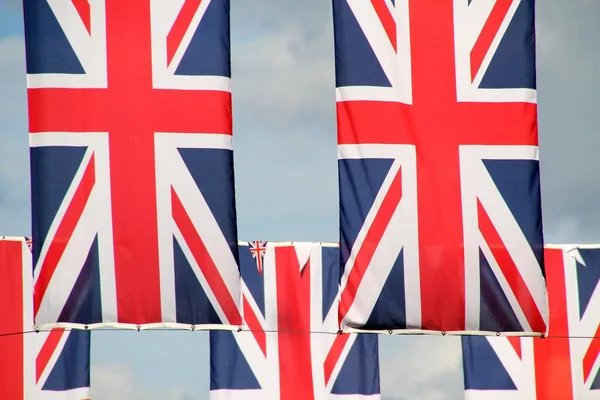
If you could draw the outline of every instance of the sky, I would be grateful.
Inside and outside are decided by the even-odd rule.
[[[338,217],[334,72],[331,2],[327,0],[257,0],[253,1],[231,0],[232,69],[235,170],[239,239],[246,240],[338,241]],[[600,72],[600,0],[537,0],[537,41],[539,128],[544,232],[546,243],[600,243],[600,156],[599,111]],[[95,331],[92,340],[92,395],[95,400],[206,399],[209,387],[208,338],[207,332],[107,332]],[[0,0],[0,234],[10,236],[30,235],[29,172],[23,29],[20,0]],[[407,337],[382,335],[380,339],[381,392],[386,400],[462,400],[462,378],[459,339],[451,337]]]

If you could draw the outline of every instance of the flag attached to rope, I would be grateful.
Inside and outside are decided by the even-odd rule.
[[[36,325],[63,323],[109,324],[240,324],[236,221],[233,180],[229,29],[229,0],[127,0],[78,1],[24,0],[31,153],[35,286],[34,310]],[[194,297],[197,286],[203,295]],[[214,307],[214,316],[205,311]]]
[[[77,330],[69,331],[59,328],[46,332],[34,333],[33,316],[32,257],[25,238],[0,239],[0,398],[14,400],[82,400],[90,398],[90,332]]]
[[[251,242],[240,244],[240,261],[243,285],[244,332],[212,331],[210,335],[211,353],[211,400],[262,399],[301,400],[320,399],[380,399],[377,335],[364,334],[338,334],[337,301],[339,283],[339,246],[304,243],[275,243]],[[258,243],[265,248],[263,264],[259,266],[254,255]]]
[[[553,399],[568,400],[594,400],[600,398],[600,247],[581,247],[547,248],[545,254],[549,296],[550,318],[548,338],[467,337],[462,339],[466,395],[467,400],[501,399],[506,400],[530,399],[545,400]]]
[[[333,0],[335,30],[341,245],[342,268],[340,318],[344,327],[378,330],[417,329],[440,331],[468,331],[545,332],[547,318],[539,176],[535,65],[534,0],[462,1],[431,2],[419,0]],[[509,298],[509,311],[497,307],[505,298]],[[509,324],[506,312],[519,316]]]

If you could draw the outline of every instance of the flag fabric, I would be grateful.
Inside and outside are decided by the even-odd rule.
[[[36,333],[33,330],[33,312],[32,257],[25,238],[0,238],[0,398],[14,400],[82,400],[90,398],[90,332],[78,330],[68,331],[60,328]]]
[[[24,0],[31,156],[35,283],[34,317],[38,326],[62,323],[95,325],[124,324],[148,326],[175,324],[241,324],[236,223],[233,178],[229,27],[229,0],[97,0]]]
[[[345,329],[389,330],[545,332],[547,317],[539,175],[535,64],[534,0],[454,1],[431,2],[419,0],[333,0],[335,33],[341,248],[342,268],[340,318]],[[507,319],[507,313],[517,315],[517,320]]]
[[[301,243],[243,242],[239,246],[243,294],[244,332],[213,331],[210,334],[211,384],[211,400],[264,399],[298,400],[323,399],[380,399],[378,351],[377,335],[363,334],[336,334],[338,327],[339,249],[337,244]],[[253,253],[257,243],[265,247],[263,264],[260,268]]]
[[[545,255],[548,286],[550,313],[548,338],[466,337],[462,339],[466,396],[467,400],[515,400],[522,399],[553,400],[600,400],[600,246],[570,246],[561,248],[554,247],[546,249]]]

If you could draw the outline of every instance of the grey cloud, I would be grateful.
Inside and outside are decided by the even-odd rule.
[[[257,3],[237,2],[233,0],[232,7],[234,126],[236,138],[236,164],[245,168],[237,171],[238,182],[251,173],[245,169],[257,164],[262,166],[270,189],[261,200],[285,214],[278,204],[271,204],[271,196],[286,197],[279,189],[282,179],[275,179],[271,173],[283,175],[288,173],[288,169],[297,170],[303,166],[289,160],[290,155],[303,154],[292,146],[282,144],[285,153],[277,153],[266,143],[273,138],[290,143],[299,130],[321,147],[322,156],[335,157],[334,64],[330,1],[285,2],[263,0]],[[540,148],[545,235],[548,242],[600,242],[600,184],[600,157],[596,157],[596,149],[600,148],[600,135],[596,135],[596,127],[600,125],[599,101],[600,81],[597,77],[600,55],[597,22],[600,18],[600,3],[594,0],[537,0],[538,81]],[[315,192],[331,193],[328,189],[337,183],[337,171],[322,168],[320,173],[307,164],[304,170],[312,179],[302,179],[302,185],[311,182]],[[250,206],[246,199],[259,199],[259,192],[251,192],[245,183],[240,183],[239,204],[242,216]],[[323,206],[316,204],[315,213],[327,214],[338,204],[326,197]],[[298,186],[286,186],[294,197],[304,198]],[[316,196],[310,202],[318,203]]]
[[[26,100],[25,81],[24,42],[22,37],[0,38],[0,86],[2,93],[0,100],[0,233],[8,235],[30,235],[29,190],[29,169]]]
[[[540,0],[537,4],[538,38],[538,80],[540,152],[545,233],[548,242],[600,242],[600,178],[600,159],[596,154],[600,146],[600,137],[597,132],[600,121],[598,94],[600,90],[600,83],[597,72],[600,65],[600,45],[597,41],[598,31],[597,22],[600,18],[600,3],[588,0],[574,2],[561,0]]]
[[[23,1],[24,0],[4,0],[9,7],[12,8],[22,9]]]

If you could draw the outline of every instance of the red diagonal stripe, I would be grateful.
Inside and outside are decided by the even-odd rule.
[[[370,0],[373,6],[392,45],[395,51],[397,51],[396,28],[396,23],[386,3],[386,0]]]
[[[324,362],[325,385],[327,385],[335,367],[338,362],[344,348],[349,338],[349,334],[344,334],[336,336],[333,344],[328,353]]]
[[[522,359],[522,355],[521,338],[519,337],[508,337],[509,342],[512,346],[520,359]]]
[[[474,80],[482,64],[485,57],[489,50],[494,39],[498,33],[499,29],[507,14],[513,1],[511,0],[497,0],[470,54],[471,74],[471,79]],[[462,27],[457,27],[457,29],[462,29]]]
[[[384,199],[378,212],[374,219],[372,224],[356,257],[354,265],[348,276],[348,280],[345,288],[341,295],[339,311],[339,317],[340,321],[345,317],[355,299],[357,291],[376,250],[393,214],[398,206],[402,196],[401,168],[399,168]]]
[[[73,198],[66,211],[65,215],[60,224],[54,237],[51,242],[47,253],[42,265],[40,267],[40,274],[36,282],[34,292],[34,316],[38,313],[42,300],[60,260],[81,217],[93,188],[95,184],[95,156],[92,154],[81,181],[75,192]]]
[[[533,332],[546,332],[546,325],[529,289],[523,279],[518,269],[486,212],[478,199],[478,214],[479,228],[484,238],[488,244],[493,255],[517,300]]]
[[[244,320],[251,331],[263,353],[266,357],[266,334],[257,317],[246,298],[245,294],[243,297],[243,304]]]
[[[36,382],[38,382],[41,376],[45,370],[61,339],[65,329],[59,328],[57,329],[53,329],[49,334],[36,358]]]
[[[596,361],[600,356],[600,325],[598,327],[584,357],[583,362],[584,378],[586,382],[589,378],[593,367]]]
[[[84,24],[89,34],[91,34],[91,14],[90,5],[88,0],[71,0]]]
[[[176,223],[191,251],[193,256],[219,304],[229,324],[240,325],[242,321],[240,313],[234,299],[228,289],[218,269],[210,255],[202,239],[193,224],[181,201],[171,186],[172,208],[172,214]]]
[[[185,1],[169,33],[167,37],[167,63],[169,66],[186,33],[191,23],[196,12],[201,4],[201,0],[185,0]]]

